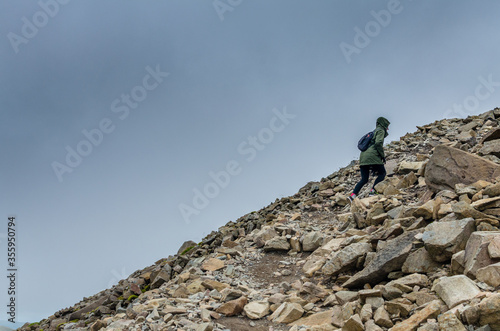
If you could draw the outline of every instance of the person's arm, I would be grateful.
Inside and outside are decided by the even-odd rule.
[[[381,130],[376,130],[375,134],[373,139],[375,139],[374,146],[375,149],[379,155],[382,160],[385,158],[385,154],[384,151],[383,146],[385,135],[385,133],[383,129],[379,129]]]

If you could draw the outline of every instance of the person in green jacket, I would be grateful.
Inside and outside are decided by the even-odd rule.
[[[374,131],[374,135],[369,146],[365,151],[361,152],[359,161],[361,176],[361,180],[356,185],[353,191],[349,197],[351,201],[357,196],[364,185],[368,182],[370,170],[377,175],[377,177],[369,194],[376,194],[374,187],[385,178],[386,172],[384,165],[385,163],[385,154],[383,148],[384,138],[388,136],[388,130],[390,122],[385,117],[379,117],[376,122],[376,128]]]

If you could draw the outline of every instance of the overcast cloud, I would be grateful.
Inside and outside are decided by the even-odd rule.
[[[17,322],[38,321],[108,287],[130,274],[176,252],[185,240],[199,241],[213,230],[249,212],[260,209],[280,197],[292,195],[309,181],[322,179],[359,156],[355,145],[360,136],[374,127],[376,118],[383,115],[391,121],[390,140],[396,139],[422,125],[447,117],[461,117],[481,113],[500,105],[499,28],[500,3],[493,1],[333,1],[265,0],[169,1],[65,0],[11,1],[0,2],[0,133],[2,142],[1,187],[0,266],[7,272],[7,217],[16,215],[17,257]],[[8,286],[5,276],[0,282],[0,293],[6,293]],[[10,318],[2,308],[0,321]]]

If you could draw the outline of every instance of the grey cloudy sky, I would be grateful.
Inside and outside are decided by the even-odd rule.
[[[460,117],[480,113],[500,105],[500,42],[498,13],[500,5],[497,1],[312,1],[282,0],[152,1],[40,0],[0,2],[0,130],[2,158],[0,173],[1,187],[0,267],[7,269],[7,216],[17,216],[17,321],[36,321],[112,285],[129,274],[173,253],[185,240],[198,240],[227,222],[298,191],[305,183],[327,176],[357,157],[356,143],[361,135],[373,128],[377,116],[385,116],[392,122],[389,139],[397,139],[417,126],[447,117]],[[2,277],[0,293],[6,293],[8,284]],[[0,321],[9,318],[2,309]]]

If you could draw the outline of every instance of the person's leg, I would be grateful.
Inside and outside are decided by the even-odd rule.
[[[370,166],[360,166],[361,179],[356,185],[353,191],[353,194],[357,195],[363,186],[367,183],[369,178],[369,174]]]
[[[386,175],[386,171],[384,165],[382,164],[380,165],[373,165],[372,168],[377,175],[377,177],[373,185],[372,189],[375,190],[375,186],[380,182],[383,181]]]

